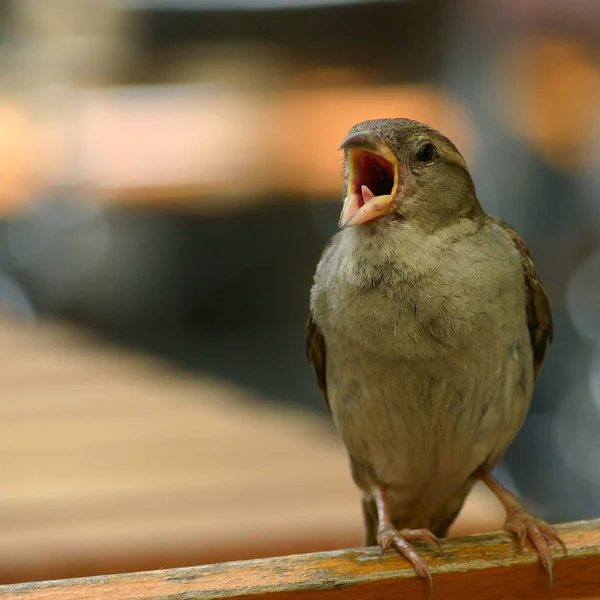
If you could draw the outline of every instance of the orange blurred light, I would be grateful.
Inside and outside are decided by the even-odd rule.
[[[598,121],[598,107],[600,103],[600,71],[598,62],[587,47],[581,42],[560,37],[538,36],[525,38],[500,55],[500,75],[498,84],[502,91],[498,96],[501,100],[497,108],[515,135],[526,140],[552,165],[561,169],[576,169],[585,165],[592,154],[587,151],[593,142]]]
[[[37,181],[36,173],[39,158],[37,132],[24,110],[20,109],[13,100],[5,98],[0,100],[0,217],[5,217],[17,211],[35,193]]]
[[[41,159],[57,185],[70,174],[94,197],[108,201],[151,202],[185,204],[194,199],[194,206],[203,210],[222,212],[268,196],[282,197],[303,194],[328,198],[339,195],[341,184],[341,154],[337,149],[349,128],[363,119],[387,117],[407,117],[424,121],[449,135],[468,158],[474,145],[474,128],[466,113],[455,100],[442,89],[431,86],[380,86],[328,84],[316,85],[293,87],[280,92],[244,92],[224,87],[183,86],[123,91],[102,90],[82,92],[76,103],[77,111],[62,111],[43,125],[46,156]]]

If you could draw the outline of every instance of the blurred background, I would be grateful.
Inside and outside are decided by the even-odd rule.
[[[450,136],[468,159],[483,207],[512,224],[525,237],[547,289],[554,313],[556,335],[538,384],[531,413],[500,468],[499,477],[543,517],[555,523],[600,515],[600,96],[600,4],[595,0],[388,0],[2,0],[0,8],[0,440],[0,578],[2,582],[187,564],[361,544],[361,516],[343,451],[333,431],[304,353],[304,331],[312,274],[324,244],[335,231],[342,190],[339,145],[350,125],[367,118],[405,116],[427,122]],[[464,514],[458,533],[498,528],[503,516],[485,495]]]

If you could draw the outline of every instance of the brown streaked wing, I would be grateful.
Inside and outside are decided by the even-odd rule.
[[[322,393],[328,409],[331,412],[328,400],[326,378],[326,357],[325,340],[313,316],[311,311],[308,318],[306,346],[307,356],[314,369],[319,387]]]
[[[541,280],[536,272],[535,267],[528,249],[524,241],[510,225],[498,219],[494,219],[508,234],[520,254],[523,269],[527,299],[527,304],[526,308],[528,324],[533,351],[534,369],[534,375],[536,379],[543,362],[548,344],[553,340],[553,321],[549,302]]]

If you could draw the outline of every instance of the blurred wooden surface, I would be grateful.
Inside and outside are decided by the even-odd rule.
[[[369,548],[237,562],[189,568],[43,583],[0,586],[0,596],[5,600],[59,600],[72,598],[134,600],[266,598],[280,600],[298,598],[349,599],[424,599],[429,597],[428,582],[418,578],[406,560],[390,549],[382,559],[376,549]],[[493,600],[523,598],[588,599],[600,597],[600,520],[563,525],[558,528],[569,550],[565,556],[559,548],[555,553],[554,584],[552,592],[548,591],[546,574],[529,544],[521,551],[513,537],[505,533],[445,540],[440,554],[419,544],[432,569],[436,597],[447,599],[482,598]]]
[[[358,493],[351,481],[345,453],[328,420],[257,398],[248,391],[203,377],[179,372],[160,362],[115,348],[65,325],[27,324],[0,319],[0,448],[0,583],[7,583],[189,565],[350,547],[362,544],[362,521]],[[458,533],[495,529],[502,523],[502,511],[482,492],[471,497],[454,531]]]

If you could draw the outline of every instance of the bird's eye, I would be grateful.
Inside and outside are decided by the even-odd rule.
[[[416,154],[416,159],[420,162],[424,163],[429,162],[438,154],[435,147],[432,142],[427,142],[420,147]]]

